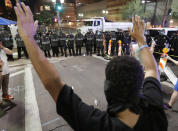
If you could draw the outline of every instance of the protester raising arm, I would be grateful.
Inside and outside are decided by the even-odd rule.
[[[33,15],[29,7],[27,6],[22,2],[21,5],[22,5],[22,9],[19,3],[17,3],[17,7],[14,8],[17,16],[17,20],[18,30],[20,35],[24,42],[33,65],[39,76],[41,80],[45,87],[48,91],[55,101],[57,101],[58,96],[61,90],[64,85],[59,76],[56,70],[52,65],[45,57],[40,49],[34,39],[34,36],[36,32],[38,26],[38,22],[34,22],[33,17]]]
[[[159,80],[160,82],[160,78],[157,65],[153,55],[149,48],[147,48],[147,46],[144,34],[144,20],[143,22],[139,16],[135,16],[132,20],[134,25],[133,27],[133,31],[130,30],[130,33],[133,38],[137,41],[140,48],[141,57],[143,65],[144,65],[145,71],[145,78],[149,77],[153,77]]]

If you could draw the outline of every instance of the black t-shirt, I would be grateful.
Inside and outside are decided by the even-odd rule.
[[[73,92],[72,88],[66,85],[63,88],[58,98],[57,105],[57,110],[58,114],[62,116],[75,131],[167,131],[168,123],[167,124],[167,119],[165,113],[163,109],[163,102],[160,88],[161,86],[159,82],[154,78],[149,77],[151,78],[146,78],[143,85],[143,91],[141,97],[141,105],[142,111],[141,113],[138,121],[134,128],[132,129],[125,124],[117,118],[115,117],[111,117],[107,112],[99,110],[82,102],[82,100]]]

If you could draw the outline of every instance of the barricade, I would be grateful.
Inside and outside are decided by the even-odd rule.
[[[122,52],[122,41],[120,39],[118,42],[119,49],[118,52],[118,56],[121,56]]]

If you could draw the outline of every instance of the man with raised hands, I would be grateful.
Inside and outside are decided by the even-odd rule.
[[[145,68],[145,75],[142,67],[138,61],[134,57],[126,56],[116,57],[108,63],[105,71],[106,77],[105,83],[104,90],[108,104],[107,111],[101,111],[95,108],[84,103],[73,91],[71,87],[63,83],[54,67],[44,56],[42,52],[36,43],[34,39],[38,23],[33,21],[33,16],[30,10],[30,8],[23,3],[21,3],[22,7],[18,4],[15,10],[17,17],[18,29],[21,37],[24,41],[29,55],[33,65],[38,74],[46,89],[50,94],[53,98],[56,103],[57,107],[57,113],[62,116],[75,131],[167,131],[167,127],[168,125],[166,116],[163,107],[163,101],[161,93],[161,86],[159,81],[160,79],[158,71],[157,65],[154,58],[145,41],[144,34],[144,21],[141,21],[140,17],[137,16],[133,18],[133,31],[134,32],[130,31],[131,36],[138,42],[139,46],[139,50],[141,54],[142,61]],[[143,93],[139,93],[141,88],[143,88]]]

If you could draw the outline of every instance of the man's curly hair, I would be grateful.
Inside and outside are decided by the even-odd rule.
[[[114,58],[108,63],[105,71],[106,79],[115,85],[115,86],[113,87],[118,89],[113,89],[117,91],[118,95],[118,97],[125,98],[131,97],[132,96],[140,92],[138,91],[141,89],[144,78],[144,73],[143,68],[139,62],[134,57],[128,56],[123,56],[119,57],[116,57]]]

